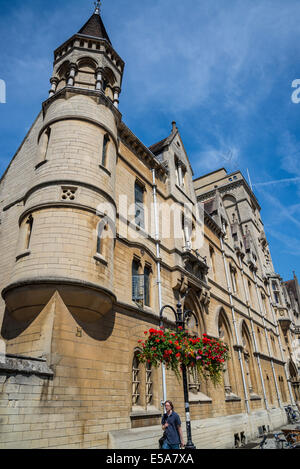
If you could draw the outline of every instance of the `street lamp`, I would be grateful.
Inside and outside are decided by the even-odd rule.
[[[188,393],[187,377],[186,364],[181,364],[182,372],[183,384],[185,407],[186,420],[187,438],[187,443],[185,447],[187,449],[196,449],[196,448],[192,441],[190,414],[189,400]],[[163,323],[163,314],[164,310],[168,308],[171,309],[175,316],[176,321],[176,325],[177,331],[180,326],[185,331],[185,326],[186,320],[194,316],[197,325],[198,324],[197,319],[195,315],[191,310],[183,311],[182,306],[180,302],[178,302],[177,307],[177,312],[172,306],[168,305],[163,306],[160,311],[160,320],[161,326]]]

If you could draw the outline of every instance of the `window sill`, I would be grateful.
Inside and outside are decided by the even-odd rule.
[[[233,393],[229,393],[231,394],[226,394],[225,397],[225,402],[234,402],[241,401],[241,398]]]
[[[101,263],[106,266],[108,265],[108,263],[106,259],[101,255],[98,253],[96,253],[93,257],[96,261]]]
[[[104,166],[100,164],[99,163],[99,168],[104,171],[107,175],[111,177],[111,172]]]
[[[262,398],[258,395],[254,393],[250,393],[250,401],[261,400]]]
[[[135,418],[157,416],[161,416],[162,414],[163,413],[153,406],[150,406],[150,408],[146,410],[143,407],[135,406],[130,414],[130,418],[134,419]]]
[[[22,258],[29,256],[31,254],[31,250],[27,249],[27,250],[21,253],[16,256],[16,261],[17,261]]]
[[[129,226],[130,228],[137,232],[141,232],[142,236],[146,238],[150,237],[148,236],[150,235],[146,232],[144,227],[137,224],[134,221],[129,224]]]
[[[196,394],[189,392],[189,402],[192,403],[212,403],[212,399],[203,393],[199,392]]]
[[[47,158],[46,160],[40,161],[35,167],[35,169],[37,169],[42,166],[48,162]]]

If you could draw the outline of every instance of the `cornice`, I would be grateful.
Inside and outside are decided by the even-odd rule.
[[[80,94],[96,98],[98,104],[103,104],[111,110],[114,115],[117,125],[122,120],[122,115],[118,109],[114,105],[111,99],[104,94],[102,90],[90,90],[85,88],[81,88],[67,85],[63,88],[55,93],[54,95],[50,97],[42,103],[43,116],[45,119],[46,112],[48,108],[52,103],[58,99],[63,99],[69,98],[70,95]]]
[[[142,160],[147,164],[153,169],[157,170],[159,174],[163,175],[167,174],[166,168],[159,162],[155,156],[139,139],[125,124],[125,123],[121,121],[118,127],[119,137],[123,144],[129,148],[136,156]]]

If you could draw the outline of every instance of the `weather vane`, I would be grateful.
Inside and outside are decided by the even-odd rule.
[[[95,8],[95,14],[99,14],[100,16],[101,1],[102,0],[97,0],[99,1],[94,2]]]

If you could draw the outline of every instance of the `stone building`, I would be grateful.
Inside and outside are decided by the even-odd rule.
[[[55,50],[49,97],[42,104],[42,109],[0,181],[0,278],[2,297],[0,303],[1,344],[0,367],[0,448],[156,448],[160,431],[163,391],[162,370],[146,367],[137,360],[138,342],[148,328],[159,325],[159,312],[162,305],[176,305],[179,299],[185,307],[194,311],[198,321],[187,325],[196,333],[222,339],[229,345],[231,358],[224,373],[223,385],[216,388],[196,376],[189,376],[189,393],[194,444],[199,448],[232,448],[256,436],[263,427],[275,429],[286,423],[285,405],[300,402],[298,382],[299,376],[292,343],[299,331],[299,309],[288,285],[275,273],[260,214],[259,203],[240,172],[228,174],[224,168],[194,180],[194,175],[175,121],[168,137],[148,148],[127,127],[118,108],[125,64],[113,47],[96,6],[95,12],[80,31]],[[165,380],[168,398],[174,401],[178,412],[184,420],[183,385],[168,371]],[[175,323],[170,311],[165,317],[166,324]]]

